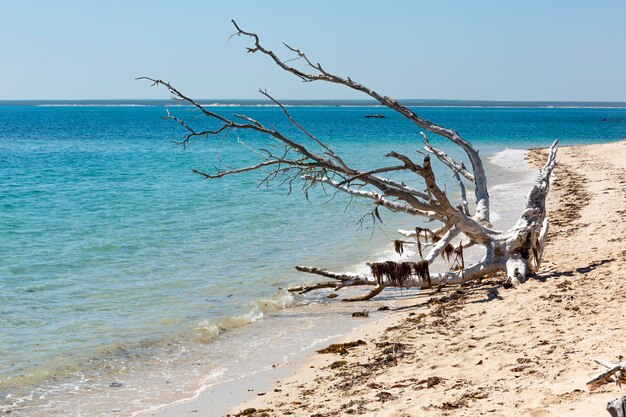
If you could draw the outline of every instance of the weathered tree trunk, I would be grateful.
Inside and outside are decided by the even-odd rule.
[[[237,114],[227,117],[200,105],[165,81],[142,77],[167,88],[174,99],[189,103],[214,123],[211,129],[195,129],[184,121],[169,114],[165,118],[179,123],[188,133],[180,143],[185,146],[195,139],[214,136],[234,130],[260,133],[281,146],[280,152],[274,153],[266,147],[252,148],[238,139],[245,148],[261,157],[258,164],[236,169],[220,170],[213,174],[193,170],[208,180],[255,170],[269,169],[263,183],[277,179],[291,187],[299,183],[305,193],[320,183],[352,196],[371,200],[374,206],[371,215],[373,221],[380,220],[379,208],[419,216],[438,225],[436,230],[416,228],[415,232],[401,232],[416,241],[396,241],[396,248],[401,251],[404,244],[417,244],[419,258],[411,262],[370,263],[372,275],[330,272],[317,267],[297,266],[298,271],[324,276],[332,281],[300,286],[290,290],[302,293],[323,288],[339,289],[350,286],[372,286],[371,292],[351,300],[369,299],[388,287],[427,287],[464,283],[498,271],[505,271],[512,284],[523,283],[529,275],[538,271],[543,253],[549,224],[545,206],[552,172],[556,163],[557,141],[550,148],[548,159],[530,193],[523,213],[513,228],[507,231],[494,230],[490,222],[490,200],[484,167],[478,151],[455,130],[443,127],[421,118],[411,110],[396,101],[352,80],[327,72],[319,63],[315,64],[303,52],[284,44],[295,57],[282,61],[272,50],[264,48],[257,34],[244,31],[233,21],[237,35],[251,38],[254,44],[247,52],[264,54],[281,68],[307,82],[321,81],[342,85],[365,94],[405,117],[419,128],[444,138],[462,150],[471,168],[452,158],[443,151],[432,146],[424,132],[419,131],[423,138],[424,157],[421,165],[405,155],[391,151],[385,156],[397,162],[392,165],[365,170],[347,165],[341,156],[299,124],[281,103],[264,91],[260,93],[281,109],[287,119],[306,136],[307,142],[289,138],[279,131],[245,115]],[[451,170],[457,182],[461,197],[459,204],[453,204],[437,183],[429,155],[433,155]],[[422,180],[425,189],[421,190],[379,175],[394,171],[410,172]],[[485,253],[479,262],[466,267],[463,253],[466,248],[475,245],[482,246]],[[450,271],[431,275],[428,268],[440,255],[452,260]],[[474,213],[470,213],[465,182],[473,188]],[[299,61],[314,72],[309,73],[288,64],[292,61]],[[431,247],[424,256],[421,248]]]
[[[430,282],[426,283],[423,279],[415,275],[401,283],[403,287],[414,287],[425,288],[450,284],[460,284],[481,278],[488,274],[504,271],[514,285],[525,281],[527,276],[538,271],[545,246],[549,223],[546,213],[545,202],[548,193],[550,178],[556,159],[556,140],[550,149],[548,158],[529,195],[524,212],[510,231],[498,231],[486,228],[481,240],[485,242],[485,254],[480,261],[461,270],[430,275]],[[328,282],[324,288],[333,288],[338,289],[349,286],[372,285],[378,289],[390,286],[398,286],[398,284],[387,278],[379,281],[373,277],[361,274],[337,273],[314,267],[296,266],[297,271],[315,274],[334,279],[339,282]],[[455,236],[464,233],[463,225],[457,224],[448,230],[433,246],[429,253],[424,259],[431,265]],[[301,286],[290,289],[293,291],[306,292],[314,288],[307,286]],[[404,236],[417,238],[417,234],[400,231]]]

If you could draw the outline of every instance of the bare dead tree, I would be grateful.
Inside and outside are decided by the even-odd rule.
[[[195,139],[213,137],[232,131],[250,131],[262,135],[278,146],[279,152],[263,147],[253,148],[242,142],[246,149],[257,154],[261,160],[256,164],[236,169],[216,169],[216,173],[194,172],[209,180],[257,170],[271,169],[263,181],[279,180],[291,187],[298,182],[305,192],[319,184],[354,197],[371,200],[373,207],[372,216],[378,219],[380,206],[394,213],[406,213],[437,223],[437,229],[418,228],[414,231],[399,231],[415,241],[395,241],[396,249],[401,251],[404,244],[416,244],[420,258],[417,262],[390,262],[368,264],[373,274],[339,273],[311,266],[296,266],[297,271],[320,275],[333,280],[290,289],[302,293],[321,288],[339,289],[354,286],[374,286],[368,294],[350,300],[365,300],[378,294],[386,287],[428,287],[469,282],[499,271],[505,271],[511,283],[518,284],[539,270],[549,225],[546,215],[546,201],[552,172],[556,163],[557,140],[550,147],[547,161],[541,170],[528,198],[522,215],[511,230],[497,230],[490,224],[490,200],[484,166],[477,150],[456,131],[421,118],[406,106],[355,81],[329,72],[298,49],[284,44],[291,57],[284,60],[263,45],[257,34],[245,31],[232,21],[236,31],[233,35],[250,38],[253,44],[246,51],[265,55],[283,70],[307,82],[319,81],[341,85],[361,92],[400,114],[422,130],[424,157],[420,163],[403,154],[392,151],[385,155],[396,163],[369,170],[357,169],[347,164],[341,156],[297,122],[283,105],[263,89],[260,93],[281,109],[287,120],[306,137],[306,141],[293,139],[274,128],[242,114],[226,117],[203,106],[164,80],[141,77],[167,89],[174,100],[186,102],[215,123],[215,129],[198,131],[182,120],[169,114],[165,118],[176,122],[187,132],[179,143],[185,146]],[[429,155],[434,156],[453,172],[461,194],[461,202],[455,206],[437,183]],[[423,130],[445,138],[464,152],[472,167],[467,167],[431,144]],[[421,179],[425,189],[420,190],[381,175],[397,171],[408,172]],[[477,244],[485,250],[481,260],[467,267],[464,262],[463,249]],[[428,267],[441,255],[453,260],[453,265],[448,272],[431,274]],[[473,214],[468,203],[466,184],[473,190]],[[309,72],[291,66],[293,61],[301,61]],[[425,255],[421,249],[429,247]]]

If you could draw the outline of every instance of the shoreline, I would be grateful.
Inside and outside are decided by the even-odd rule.
[[[295,374],[275,384],[273,391],[232,408],[232,415],[247,409],[249,415],[308,415],[331,416],[339,413],[388,416],[431,415],[530,415],[535,417],[573,415],[603,415],[606,402],[624,394],[614,382],[589,392],[585,382],[601,370],[591,359],[597,357],[614,362],[620,362],[620,336],[625,315],[618,306],[626,299],[626,284],[621,283],[626,265],[626,227],[620,221],[626,214],[626,140],[604,144],[563,147],[559,150],[559,162],[548,203],[552,226],[541,274],[515,289],[505,291],[497,278],[468,288],[450,288],[440,292],[428,291],[414,297],[413,306],[406,306],[343,336],[340,341],[364,340],[366,345],[350,349],[346,356],[311,354]],[[542,163],[543,150],[534,149],[527,152],[528,163],[536,167]]]
[[[397,238],[396,229],[414,225],[415,218],[386,217],[386,230],[371,236],[368,229],[358,233],[350,220],[361,213],[353,212],[344,217],[335,210],[341,203],[328,210],[312,210],[314,217],[298,213],[308,208],[275,192],[259,194],[239,181],[235,183],[242,201],[260,203],[241,212],[232,210],[231,183],[218,181],[207,187],[201,179],[192,183],[178,174],[185,161],[179,162],[180,150],[150,140],[168,130],[152,124],[159,111],[143,109],[120,118],[118,112],[109,109],[54,112],[7,108],[8,137],[18,139],[21,146],[5,146],[10,164],[3,168],[9,185],[16,183],[10,178],[23,178],[17,191],[8,195],[5,248],[11,249],[2,271],[7,286],[4,323],[9,336],[2,341],[4,379],[0,411],[30,417],[66,414],[81,416],[114,414],[122,416],[180,401],[225,381],[234,380],[290,361],[300,349],[328,336],[346,333],[367,319],[353,319],[354,304],[341,314],[333,310],[337,300],[326,300],[326,293],[295,299],[275,290],[312,278],[293,272],[293,264],[312,264],[332,269],[369,272],[363,261],[397,259],[390,242]],[[501,229],[510,226],[495,204],[516,206],[506,188],[523,195],[523,183],[507,184],[511,165],[525,167],[522,148],[540,145],[557,130],[572,143],[583,140],[598,141],[622,133],[623,111],[544,111],[501,114],[497,111],[431,110],[432,117],[449,117],[480,146],[491,183],[493,222],[504,221]],[[399,123],[373,123],[353,117],[357,109],[338,112],[302,109],[301,118],[316,129],[350,126],[346,135],[337,136],[337,145],[349,147],[355,159],[370,164],[390,146],[380,136],[391,129],[389,144],[412,152],[415,144]],[[73,175],[41,176],[40,172],[81,172],[93,162],[98,167],[99,191],[70,185]],[[70,115],[83,123],[111,120],[97,136],[82,135],[61,121]],[[521,123],[538,115],[541,128],[521,129],[504,138],[493,134],[513,123]],[[250,252],[248,245],[233,245],[245,229],[245,241],[263,242],[259,250]],[[376,297],[390,305],[400,295],[390,290]],[[492,154],[507,150],[496,169],[489,169]],[[262,224],[251,220],[260,213],[277,213]],[[46,132],[45,141],[28,136],[37,129]],[[193,150],[190,165],[205,159]],[[67,217],[69,207],[78,208],[80,215]],[[132,178],[123,173],[138,169],[138,161],[144,162]],[[453,192],[453,180],[445,179],[444,185]],[[293,227],[307,232],[290,237]],[[215,194],[225,198],[216,203],[208,197]],[[371,313],[370,321],[388,313]],[[71,228],[56,227],[71,219]],[[156,175],[150,166],[163,166]],[[233,221],[241,228],[223,226]],[[330,241],[323,230],[333,230]],[[32,227],[18,226],[27,220]],[[97,233],[82,234],[94,227]],[[42,169],[28,170],[29,164]],[[47,198],[37,198],[41,190]],[[21,122],[29,119],[26,130]],[[137,209],[143,213],[137,222]],[[320,222],[332,227],[319,228]]]
[[[360,328],[372,324],[363,322],[363,318],[355,319],[350,316],[356,311],[369,310],[369,320],[386,320],[388,311],[379,312],[377,308],[384,307],[392,310],[401,310],[410,306],[419,295],[418,290],[397,291],[389,288],[385,293],[368,302],[355,303],[332,303],[321,306],[306,304],[296,308],[303,314],[312,314],[314,321],[317,314],[331,315],[337,320],[341,320],[341,334],[330,335],[322,341],[317,338],[315,342],[302,349],[288,353],[288,360],[281,362],[277,357],[277,364],[267,367],[250,368],[248,374],[238,378],[231,378],[213,383],[200,388],[189,397],[131,414],[135,416],[176,417],[190,412],[203,414],[208,417],[224,415],[239,404],[251,401],[258,393],[271,390],[274,382],[289,376],[302,367],[316,351],[330,344],[344,339],[346,334],[358,333]],[[515,209],[522,206],[526,193],[515,192],[520,188],[531,188],[534,178],[534,170],[529,169],[524,159],[525,150],[504,148],[490,155],[486,160],[495,181],[492,186],[493,202],[493,215],[495,224],[506,223],[506,227],[512,226],[518,215]],[[385,245],[371,255],[378,260],[392,259],[397,260],[401,258],[389,245]],[[360,262],[352,266],[345,265],[344,269],[367,273],[363,264]],[[468,251],[468,259],[479,259],[481,255]],[[271,321],[274,326],[280,326],[275,316],[264,318]],[[284,314],[289,315],[293,307],[289,307],[286,311],[279,311],[278,315]],[[507,194],[507,199],[502,198],[502,192],[515,193],[514,196]],[[404,256],[412,257],[412,251],[408,248]],[[514,210],[507,209],[513,199]],[[443,262],[437,268],[444,267]],[[320,292],[319,297],[326,298]],[[307,332],[312,336],[314,331]],[[360,291],[356,289],[355,296]]]
[[[208,374],[201,378],[197,389],[176,400],[125,414],[135,416],[177,417],[193,413],[207,417],[223,415],[227,413],[235,414],[247,408],[264,409],[266,401],[277,401],[284,392],[291,396],[298,395],[298,389],[284,390],[281,385],[288,381],[298,381],[298,385],[307,384],[322,376],[329,366],[345,359],[334,355],[319,355],[314,352],[332,343],[347,342],[362,339],[369,343],[363,352],[350,352],[349,357],[356,356],[358,360],[367,362],[374,355],[388,355],[390,336],[386,333],[389,328],[402,327],[425,314],[429,316],[434,308],[452,302],[452,310],[472,302],[468,300],[472,294],[465,294],[461,297],[455,292],[456,286],[440,292],[415,293],[390,291],[378,297],[372,302],[355,304],[334,303],[318,306],[304,305],[277,310],[279,318],[275,317],[238,328],[233,333],[239,334],[233,340],[246,343],[263,333],[263,340],[277,340],[276,335],[267,337],[262,331],[275,326],[281,328],[296,317],[311,314],[310,320],[322,322],[321,329],[330,323],[342,324],[331,332],[319,334],[312,328],[307,331],[316,338],[299,336],[302,343],[298,345],[292,342],[287,347],[267,351],[262,359],[255,358],[241,362],[231,362],[228,358],[237,359],[237,355],[212,357],[211,350],[204,349],[212,361],[243,369],[244,373],[210,379]],[[528,181],[534,179],[534,170],[528,170],[529,156],[523,162],[524,154],[537,156],[541,149],[524,150],[504,148],[487,159],[494,180],[490,189],[493,198],[494,221],[507,223],[511,214],[521,206],[510,193],[514,191],[520,192]],[[371,311],[369,319],[353,319],[350,314],[364,309]],[[390,249],[385,246],[379,254],[383,258],[397,255]],[[487,291],[487,296],[491,297],[492,288],[472,287],[470,293]],[[374,403],[388,404],[391,399],[375,397]],[[561,147],[575,149],[588,146],[593,148],[597,145],[571,145]],[[567,222],[562,222],[557,217],[555,227],[567,226]],[[391,307],[391,311],[377,312],[379,306]],[[598,146],[611,146],[626,142],[622,140]],[[319,402],[331,402],[335,399],[322,396]],[[193,367],[193,377],[198,376],[200,368]],[[231,339],[234,335],[229,331],[223,335]],[[347,397],[353,402],[354,393],[348,393]],[[576,177],[575,173],[568,172],[566,176]],[[497,286],[497,281],[486,284]],[[395,340],[391,346],[393,351],[396,345]],[[178,370],[182,376],[185,368]],[[342,372],[350,370],[339,367]],[[255,344],[262,349],[264,344]],[[366,387],[363,392],[373,389]],[[377,368],[374,373],[383,371]]]
[[[203,324],[199,329],[210,337],[210,342],[206,342],[195,354],[175,359],[175,366],[168,368],[168,374],[159,373],[158,364],[146,372],[140,361],[134,362],[135,368],[125,374],[112,372],[100,379],[81,377],[81,382],[96,381],[96,389],[83,396],[86,406],[74,405],[74,411],[87,414],[104,412],[104,405],[96,411],[89,408],[88,401],[104,404],[101,399],[105,396],[110,396],[114,386],[117,404],[133,401],[137,398],[136,392],[144,386],[150,395],[162,390],[164,395],[145,396],[148,400],[137,406],[122,411],[122,415],[135,416],[151,415],[194,402],[208,392],[212,393],[213,403],[206,406],[211,410],[217,404],[224,413],[233,406],[255,396],[259,389],[269,390],[273,381],[290,373],[282,369],[297,369],[307,356],[362,324],[383,314],[376,311],[378,307],[384,306],[393,308],[406,302],[404,298],[411,295],[411,290],[398,291],[390,289],[370,303],[349,304],[332,302],[325,304],[325,294],[316,295],[310,302],[292,305],[287,308],[274,307],[274,304],[285,304],[282,296],[256,300],[250,310],[233,318],[237,320],[251,315],[255,317],[244,325],[237,325],[215,337],[212,331],[216,323]],[[508,171],[509,165],[524,167],[521,150],[514,150],[516,156],[505,163],[494,164],[494,168],[513,183],[518,184],[521,178],[520,171]],[[237,351],[252,352],[250,345],[260,346],[281,337],[281,333],[289,339],[286,343],[283,335],[278,344],[284,346],[265,351],[263,357],[247,359]],[[45,409],[28,410],[29,404],[24,400],[25,407],[18,402],[31,397],[11,397],[17,399],[12,406],[7,405],[6,409],[19,415],[47,415]],[[384,245],[376,247],[369,259],[385,259],[398,256],[386,241]],[[352,318],[350,314],[367,309],[371,312],[368,319]],[[345,264],[343,268],[349,270],[365,266],[360,262],[355,265]],[[255,307],[260,307],[264,320],[256,320]],[[229,397],[229,407],[224,407],[223,397]],[[126,352],[122,351],[114,360],[123,359]],[[388,225],[389,230],[395,235],[396,227]],[[506,185],[510,181],[500,181],[498,185]],[[42,393],[48,387],[38,388]],[[241,390],[241,385],[247,385],[246,389]],[[302,327],[311,327],[299,332]],[[404,223],[400,222],[397,226],[403,227]],[[503,151],[512,151],[506,147]],[[170,390],[175,385],[176,391]]]

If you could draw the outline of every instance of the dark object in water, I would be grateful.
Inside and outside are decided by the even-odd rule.
[[[381,114],[374,114],[372,115],[366,115],[363,117],[368,118],[383,118],[387,117]]]

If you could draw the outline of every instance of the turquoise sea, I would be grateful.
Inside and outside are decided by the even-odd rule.
[[[214,141],[197,141],[186,149],[172,143],[182,133],[178,127],[162,120],[164,105],[0,105],[0,410],[20,416],[125,416],[193,395],[213,381],[241,376],[242,372],[275,360],[276,352],[287,352],[348,329],[349,325],[324,332],[319,326],[331,313],[308,309],[308,304],[331,303],[317,296],[294,297],[279,288],[313,279],[294,272],[293,265],[301,264],[346,270],[380,255],[398,227],[413,228],[414,220],[382,213],[385,226],[373,232],[367,221],[359,230],[357,222],[370,206],[358,201],[345,208],[349,200],[341,195],[333,199],[318,190],[307,199],[300,193],[275,184],[256,188],[263,176],[256,172],[209,182],[190,172],[192,168],[210,171],[222,161],[234,167],[253,162],[255,157],[238,143],[238,139],[255,146],[265,139],[235,131]],[[548,146],[557,137],[563,145],[613,141],[626,137],[626,108],[419,107],[414,110],[423,117],[456,129],[487,157],[506,156],[506,150]],[[357,166],[365,168],[386,163],[383,155],[392,149],[419,158],[420,135],[416,127],[385,108],[366,106],[290,106],[293,117]],[[212,106],[223,114],[242,113],[297,136],[275,106]],[[496,187],[519,180],[520,169],[507,170],[506,162],[487,166]],[[200,127],[205,121],[189,107],[173,106],[169,110]],[[249,351],[270,345],[265,358],[250,359]],[[441,181],[452,190],[455,183],[441,170]],[[384,113],[385,119],[366,119],[365,114]],[[444,141],[431,137],[432,143],[451,151]],[[268,328],[280,327],[282,333],[269,335]]]

